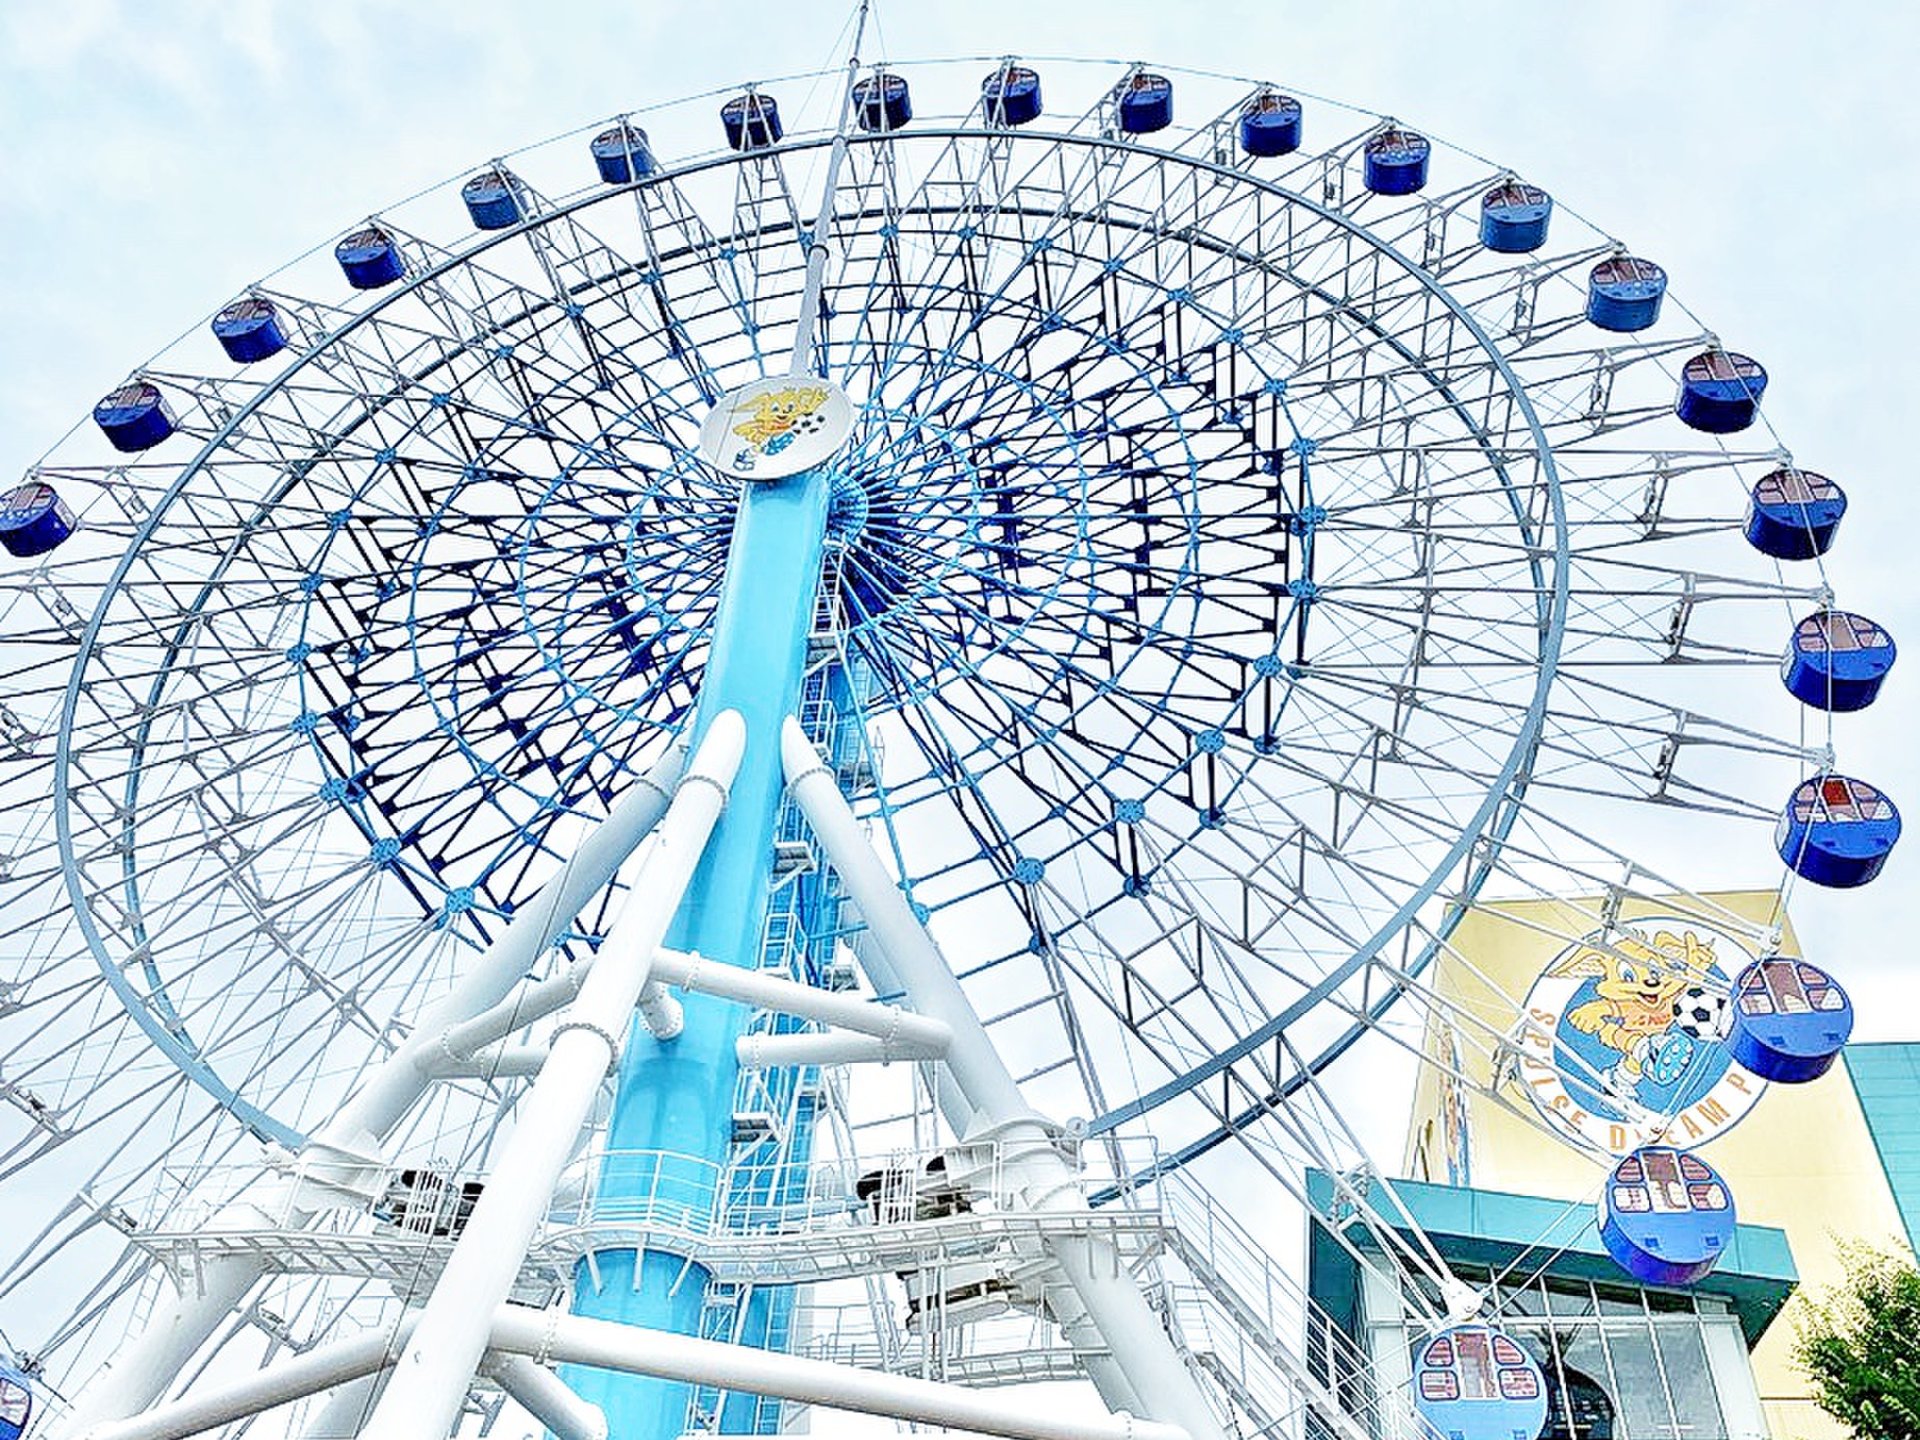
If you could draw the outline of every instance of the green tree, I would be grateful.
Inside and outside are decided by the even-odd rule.
[[[1798,1328],[1796,1358],[1814,1381],[1815,1398],[1825,1410],[1870,1440],[1916,1440],[1920,1435],[1920,1270],[1905,1258],[1858,1244],[1844,1248],[1846,1283],[1805,1308]]]

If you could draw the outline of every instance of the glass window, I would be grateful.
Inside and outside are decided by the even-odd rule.
[[[1691,1314],[1694,1310],[1693,1297],[1685,1292],[1650,1289],[1644,1292],[1648,1308],[1656,1314]]]
[[[1654,1323],[1653,1332],[1681,1440],[1722,1440],[1726,1433],[1700,1328],[1697,1322],[1680,1320]]]
[[[1702,1322],[1702,1332],[1713,1383],[1731,1440],[1765,1440],[1769,1432],[1757,1393],[1743,1334],[1736,1320],[1727,1316]]]
[[[1522,1323],[1503,1321],[1502,1327],[1510,1338],[1514,1341],[1539,1364],[1544,1373],[1551,1376],[1555,1365],[1554,1348],[1548,1327],[1544,1322]]]
[[[1539,1281],[1535,1278],[1516,1285],[1501,1285],[1499,1293],[1499,1302],[1502,1313],[1511,1316],[1539,1316],[1547,1314],[1546,1303]]]
[[[1623,1315],[1642,1316],[1646,1311],[1640,1290],[1596,1284],[1595,1289],[1599,1304],[1599,1310],[1602,1315]]]
[[[1551,1313],[1557,1316],[1588,1316],[1595,1312],[1595,1304],[1591,1288],[1583,1281],[1549,1279],[1546,1285]]]
[[[1612,1363],[1627,1440],[1676,1440],[1677,1434],[1649,1327],[1644,1320],[1638,1323],[1614,1321],[1605,1328],[1605,1343]]]
[[[1376,1263],[1365,1263],[1360,1268],[1363,1313],[1368,1319],[1376,1321],[1399,1320],[1402,1309],[1401,1290],[1396,1280]]]
[[[1562,1328],[1558,1335],[1561,1363],[1555,1402],[1545,1434],[1553,1440],[1622,1440],[1624,1433],[1617,1424],[1618,1405],[1607,1359],[1597,1326],[1591,1324]]]

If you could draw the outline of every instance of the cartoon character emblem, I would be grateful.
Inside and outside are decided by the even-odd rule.
[[[1683,1017],[1683,998],[1702,1005],[1711,993],[1703,983],[1716,969],[1710,940],[1704,942],[1690,929],[1678,936],[1662,929],[1649,941],[1628,935],[1606,949],[1584,946],[1549,969],[1552,975],[1593,980],[1594,997],[1565,1011],[1564,1024],[1595,1039],[1620,1058],[1602,1077],[1611,1092],[1635,1098],[1643,1078],[1670,1085],[1686,1067],[1701,1040],[1711,1039]]]
[[[1729,982],[1720,955],[1742,968],[1751,957],[1740,941],[1689,918],[1660,916],[1635,922],[1631,928],[1595,934],[1567,948],[1542,971],[1527,997],[1517,1076],[1537,1107],[1572,1137],[1621,1154],[1661,1136],[1677,1143],[1698,1144],[1737,1122],[1757,1099],[1765,1083],[1733,1063],[1723,1044]]]
[[[747,418],[732,427],[732,433],[745,441],[732,458],[732,468],[740,472],[750,471],[757,457],[778,455],[801,436],[817,433],[828,421],[823,411],[829,392],[823,385],[796,385],[752,396],[749,402],[751,410]]]

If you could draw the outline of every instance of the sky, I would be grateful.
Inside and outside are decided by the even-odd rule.
[[[1596,7],[1485,0],[1450,5],[1218,0],[1203,4],[989,0],[939,6],[880,3],[874,55],[1086,54],[1245,73],[1389,114],[1507,165],[1669,269],[1676,294],[1732,347],[1762,357],[1772,376],[1765,411],[1801,463],[1839,478],[1855,504],[1829,565],[1841,604],[1880,619],[1898,639],[1920,636],[1920,593],[1910,559],[1920,527],[1904,401],[1920,313],[1904,255],[1920,225],[1912,152],[1920,114],[1910,63],[1920,52],[1920,10],[1904,5],[1846,6],[1844,24],[1805,4],[1629,1]],[[808,0],[781,6],[552,0],[537,7],[494,0],[303,4],[13,0],[0,18],[0,479],[23,471],[134,367],[252,281],[381,207],[493,156],[652,101],[838,62],[850,6]],[[1913,837],[1877,886],[1847,894],[1798,889],[1794,915],[1811,955],[1853,983],[1867,1039],[1920,1037],[1903,946],[1920,927],[1920,837]],[[1920,762],[1909,743],[1919,660],[1906,661],[1871,712],[1839,720],[1840,768],[1881,784],[1920,821]]]
[[[876,56],[1088,54],[1242,73],[1393,116],[1506,165],[1669,269],[1676,294],[1732,347],[1763,358],[1771,374],[1765,413],[1802,463],[1840,479],[1855,504],[1828,565],[1842,605],[1872,615],[1914,648],[1872,711],[1839,720],[1840,768],[1884,786],[1920,831],[1920,756],[1912,742],[1920,686],[1920,505],[1907,386],[1920,386],[1920,303],[1906,254],[1920,235],[1919,5],[1888,3],[1819,7],[1768,0],[1615,0],[1603,6],[1521,0],[1340,0],[969,0],[955,5],[879,0]],[[344,0],[275,4],[268,0],[0,0],[0,488],[28,467],[130,371],[247,285],[374,211],[496,155],[661,99],[838,63],[849,6],[834,0],[756,6],[716,0]],[[1845,979],[1859,1003],[1861,1039],[1920,1039],[1907,945],[1920,930],[1920,833],[1912,835],[1878,884],[1852,893],[1798,888],[1793,915],[1809,955]]]

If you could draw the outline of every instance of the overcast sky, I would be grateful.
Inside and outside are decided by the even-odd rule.
[[[1919,307],[1906,256],[1918,233],[1920,7],[1733,2],[1401,4],[983,0],[936,6],[893,2],[878,9],[884,51],[898,57],[1012,53],[1111,56],[1246,73],[1390,114],[1505,164],[1670,268],[1676,293],[1733,347],[1762,357],[1772,375],[1765,411],[1802,463],[1840,478],[1856,504],[1829,565],[1843,604],[1875,616],[1916,647],[1874,711],[1840,721],[1841,768],[1883,784],[1920,827],[1920,768],[1911,739],[1920,657],[1920,511],[1907,420]],[[0,25],[0,478],[20,473],[138,363],[252,281],[382,205],[499,153],[663,98],[833,62],[849,6],[789,4],[336,0],[312,4],[10,0]],[[1875,888],[1831,897],[1801,887],[1794,911],[1811,953],[1853,983],[1870,1038],[1920,1037],[1907,1006],[1910,938],[1920,929],[1920,834]]]

